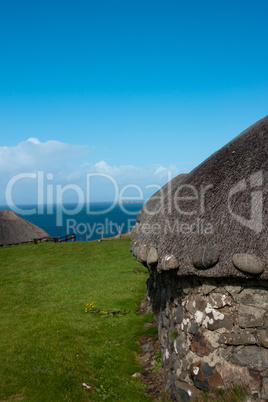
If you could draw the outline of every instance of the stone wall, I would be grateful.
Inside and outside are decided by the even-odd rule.
[[[261,400],[268,400],[268,281],[253,279],[212,279],[189,276],[179,278],[175,271],[166,271],[159,272],[150,268],[150,276],[147,281],[147,295],[159,324],[159,337],[162,354],[162,367],[165,386],[170,390],[172,399],[176,401],[188,401],[200,390],[227,388],[233,385],[242,385],[248,388],[252,396]]]

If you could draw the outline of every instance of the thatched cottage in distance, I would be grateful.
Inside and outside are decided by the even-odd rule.
[[[268,194],[268,115],[240,134],[187,175],[175,178],[148,200],[139,214],[132,232],[130,249],[137,259],[148,267],[150,275],[147,281],[147,296],[158,319],[164,382],[173,400],[188,401],[200,390],[227,388],[233,385],[244,385],[253,397],[260,400],[268,400]]]
[[[0,246],[7,245],[29,242],[33,241],[34,238],[38,238],[49,237],[48,233],[34,224],[22,218],[12,211],[8,210],[0,210]]]

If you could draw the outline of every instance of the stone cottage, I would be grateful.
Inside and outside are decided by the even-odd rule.
[[[162,369],[165,386],[169,389],[173,400],[188,401],[199,391],[231,387],[235,385],[245,386],[253,397],[260,400],[268,400],[268,205],[268,116],[250,127],[206,160],[189,174],[175,178],[149,199],[140,212],[132,232],[130,249],[135,257],[148,268],[150,275],[147,281],[147,297],[158,320],[160,342],[162,354]]]

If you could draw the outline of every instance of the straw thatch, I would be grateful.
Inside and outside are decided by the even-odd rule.
[[[8,245],[15,244],[32,241],[34,238],[38,238],[49,237],[48,233],[47,233],[42,229],[30,222],[24,219],[16,214],[12,211],[8,210],[0,210],[0,245]]]
[[[268,115],[250,127],[218,151],[212,155],[185,177],[177,177],[156,193],[144,206],[137,218],[137,222],[132,234],[132,247],[134,254],[138,254],[142,245],[147,247],[142,249],[143,257],[139,259],[144,262],[144,256],[150,249],[156,249],[158,258],[157,271],[178,268],[178,275],[196,275],[206,277],[257,277],[261,279],[268,278],[268,216],[267,212],[268,196]]]

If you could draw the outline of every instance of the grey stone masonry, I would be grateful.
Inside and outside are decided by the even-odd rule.
[[[268,281],[233,279],[215,279],[191,277],[179,277],[174,270],[159,273],[155,270],[150,270],[150,276],[147,281],[147,297],[158,320],[160,342],[162,354],[162,368],[164,383],[171,393],[172,401],[190,400],[201,390],[223,389],[235,385],[245,386],[255,399],[262,401],[268,400]]]

